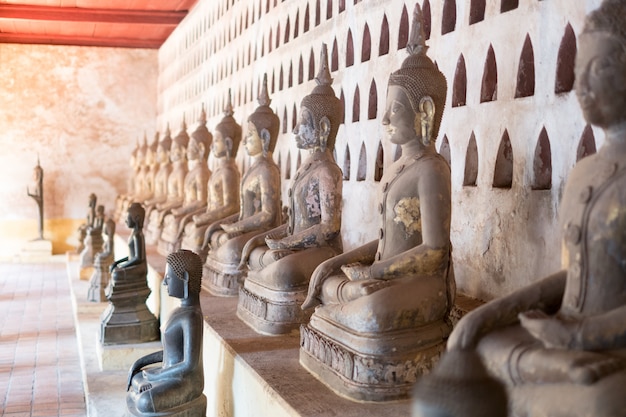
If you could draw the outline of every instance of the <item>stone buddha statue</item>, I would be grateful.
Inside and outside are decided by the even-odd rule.
[[[121,205],[121,212],[125,214],[130,204],[134,202],[143,202],[145,198],[150,196],[150,192],[149,188],[150,183],[149,178],[151,159],[150,147],[147,142],[147,138],[145,134],[140,145],[138,145],[135,161],[136,165],[136,172],[133,181],[133,192],[125,197]]]
[[[140,164],[138,163],[139,143],[137,142],[135,147],[131,153],[129,160],[129,164],[131,169],[131,174],[127,181],[127,194],[120,194],[116,197],[115,210],[114,217],[116,221],[120,219],[124,212],[124,207],[126,203],[127,198],[134,193],[135,187],[135,179],[137,175],[140,168]]]
[[[237,123],[233,116],[233,110],[229,93],[228,101],[224,112],[224,116],[215,128],[215,135],[211,148],[216,163],[207,185],[208,191],[207,204],[202,212],[189,213],[181,224],[178,232],[183,233],[182,242],[182,247],[193,251],[199,254],[202,260],[206,259],[207,247],[203,244],[205,232],[211,223],[236,213],[239,209],[239,187],[240,173],[235,161],[242,134],[241,126]]]
[[[170,151],[172,140],[170,130],[168,125],[165,133],[162,139],[158,143],[156,150],[156,161],[158,164],[158,171],[154,178],[154,189],[153,196],[143,202],[146,212],[146,218],[150,218],[150,213],[156,206],[158,204],[164,203],[167,199],[167,189],[168,179],[172,169],[172,165],[170,159]]]
[[[76,249],[76,253],[80,254],[83,250],[85,246],[84,243],[85,236],[86,238],[88,228],[92,227],[95,219],[96,213],[97,196],[93,193],[91,193],[88,198],[88,208],[85,222],[79,226],[76,233],[78,242]]]
[[[280,183],[280,172],[272,157],[272,153],[275,148],[280,126],[279,118],[269,106],[271,102],[267,88],[267,76],[265,76],[258,100],[259,106],[248,118],[247,135],[244,141],[245,148],[252,161],[241,182],[239,213],[213,223],[207,230],[204,239],[204,245],[211,247],[204,267],[205,285],[212,294],[224,296],[236,296],[247,271],[240,267],[242,250],[247,241],[258,234],[277,227],[281,222]]]
[[[100,340],[103,345],[139,343],[158,340],[159,336],[159,321],[148,309],[145,303],[151,292],[147,284],[147,269],[145,241],[142,230],[145,216],[145,211],[141,204],[135,202],[130,205],[127,211],[126,225],[133,230],[128,240],[129,256],[117,260],[111,264],[109,285],[105,292],[109,303],[101,318],[101,328]]]
[[[317,85],[310,94],[303,98],[298,121],[294,131],[297,148],[310,152],[296,173],[287,194],[289,219],[287,223],[251,239],[244,248],[241,262],[248,265],[249,271],[240,293],[237,311],[238,316],[258,333],[277,334],[290,332],[308,319],[309,314],[299,308],[306,296],[310,275],[318,264],[342,252],[341,234],[342,173],[333,156],[336,135],[342,118],[344,108],[332,89],[326,47],[324,43],[321,54],[321,67],[316,78]]]
[[[188,166],[186,156],[189,137],[186,131],[186,125],[183,118],[181,130],[177,136],[172,141],[169,154],[171,165],[171,171],[167,181],[167,197],[164,202],[156,204],[148,219],[148,229],[146,235],[146,243],[152,245],[157,243],[161,235],[164,217],[171,212],[172,209],[177,208],[183,205],[185,198],[185,181],[188,171]]]
[[[43,205],[44,201],[43,192],[43,170],[41,166],[40,166],[39,157],[37,163],[33,171],[33,179],[34,191],[31,193],[30,189],[27,186],[27,195],[35,200],[37,204],[38,208],[38,240],[43,240]]]
[[[179,249],[184,226],[191,218],[195,214],[202,212],[207,204],[207,184],[212,172],[208,169],[207,161],[212,140],[212,136],[206,127],[206,115],[203,107],[198,126],[192,134],[187,147],[188,172],[184,181],[184,199],[180,206],[172,207],[170,213],[164,216],[163,229],[158,244],[158,252],[164,256]]]
[[[507,296],[492,301],[467,314],[458,324],[448,342],[448,349],[475,349],[483,359],[490,373],[505,383],[509,394],[509,408],[512,416],[540,415],[563,416],[619,416],[626,412],[626,286],[626,235],[624,229],[626,216],[626,2],[619,0],[605,0],[600,7],[588,16],[578,42],[576,62],[576,93],[586,121],[605,130],[605,142],[597,153],[580,160],[569,174],[560,208],[560,220],[563,236],[562,263],[563,269]]]
[[[104,206],[102,205],[98,205],[91,225],[86,230],[85,237],[83,241],[84,247],[80,254],[79,273],[80,278],[85,280],[90,278],[93,272],[94,260],[95,255],[102,250],[103,241],[102,232],[105,219]]]
[[[147,148],[145,159],[147,168],[144,179],[144,191],[142,195],[137,197],[137,202],[143,203],[154,196],[155,190],[155,185],[156,177],[159,171],[160,164],[157,158],[157,152],[159,144],[159,134],[157,131],[153,141]]]
[[[163,350],[150,354],[139,359],[133,364],[129,372],[127,403],[128,410],[135,416],[205,417],[208,398],[203,393],[204,381],[202,353],[203,337],[203,317],[199,299],[202,275],[202,263],[198,255],[190,251],[181,250],[167,255],[164,283],[170,296],[181,299],[181,305],[173,311],[162,332]],[[158,363],[162,366],[143,368]]]
[[[107,218],[103,226],[103,241],[102,250],[94,255],[94,271],[91,277],[90,283],[90,287],[88,291],[88,300],[95,302],[106,301],[105,290],[109,282],[111,265],[114,261],[114,245],[115,223],[112,218]]]
[[[429,370],[445,348],[445,341],[451,330],[448,314],[454,303],[455,292],[450,243],[451,191],[450,168],[444,158],[436,152],[435,144],[446,100],[446,79],[427,55],[420,6],[416,5],[406,58],[400,69],[390,75],[383,121],[390,142],[401,147],[403,155],[386,170],[379,189],[377,210],[380,214],[379,239],[325,261],[312,274],[307,297],[302,308],[309,309],[319,304],[309,322],[301,328],[300,363],[325,384],[348,398],[369,401],[383,401],[405,398],[418,377]]]

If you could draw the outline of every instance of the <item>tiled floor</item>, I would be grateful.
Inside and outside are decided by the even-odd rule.
[[[31,264],[0,264],[0,404],[3,417],[42,416],[86,416],[85,399],[69,283],[65,263]]]

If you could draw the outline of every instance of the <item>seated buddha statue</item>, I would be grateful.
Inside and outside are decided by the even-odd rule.
[[[569,173],[560,207],[560,223],[563,235],[561,257],[563,269],[528,286],[484,305],[466,315],[457,325],[448,342],[448,349],[476,349],[487,366],[490,373],[505,383],[508,389],[511,415],[615,416],[624,415],[626,408],[624,389],[626,381],[626,235],[623,228],[626,223],[626,28],[626,3],[621,0],[606,0],[587,17],[579,38],[575,69],[576,79],[575,91],[586,121],[605,130],[605,141],[597,153],[580,160]]]
[[[78,242],[75,251],[78,255],[85,249],[84,240],[87,234],[87,230],[92,227],[94,222],[96,213],[95,213],[97,201],[97,196],[93,193],[91,193],[88,198],[88,208],[85,222],[80,225],[76,231],[76,235]]]
[[[298,328],[300,324],[308,319],[308,314],[299,308],[306,296],[310,275],[318,264],[342,252],[341,228],[342,174],[333,157],[336,135],[343,116],[343,105],[335,95],[328,67],[327,50],[324,43],[321,53],[321,67],[316,78],[317,85],[310,94],[303,98],[298,121],[294,130],[296,146],[310,152],[295,174],[287,195],[289,221],[283,225],[254,237],[245,244],[241,263],[248,265],[248,274],[239,295],[237,315],[257,332],[265,334],[287,333]]]
[[[206,415],[207,399],[203,393],[204,385],[203,360],[203,317],[199,299],[202,275],[202,263],[198,255],[190,251],[182,250],[167,255],[164,280],[169,296],[181,299],[180,306],[173,311],[164,328],[161,337],[163,349],[140,358],[130,367],[127,389],[127,407],[133,416],[193,417]],[[147,367],[156,364],[161,366]]]
[[[309,322],[301,328],[300,362],[326,385],[350,398],[368,401],[385,401],[407,397],[417,377],[426,372],[445,348],[445,341],[451,330],[448,315],[455,298],[450,239],[451,189],[450,168],[445,159],[436,151],[435,144],[446,100],[446,79],[427,55],[420,6],[416,5],[411,33],[407,49],[409,55],[398,70],[390,74],[383,122],[390,142],[401,147],[403,155],[385,171],[378,194],[380,220],[379,239],[325,261],[313,272],[303,310],[318,305]]]
[[[183,203],[177,207],[173,207],[163,220],[163,229],[158,244],[158,250],[163,256],[180,249],[183,225],[190,220],[193,215],[202,212],[207,206],[207,184],[211,175],[207,162],[212,140],[212,136],[206,127],[206,115],[203,107],[198,126],[191,136],[187,148],[188,173],[185,177],[184,186],[184,196]]]
[[[137,177],[141,168],[141,162],[139,156],[140,150],[140,146],[137,141],[135,147],[131,153],[129,160],[129,164],[131,169],[130,175],[127,180],[127,194],[120,194],[116,197],[114,219],[117,221],[123,216],[127,207],[127,198],[135,192]]]
[[[146,218],[149,218],[151,211],[155,208],[157,204],[164,203],[167,199],[167,186],[169,176],[172,170],[172,166],[169,155],[172,142],[169,126],[167,126],[165,134],[159,141],[156,149],[155,158],[158,165],[158,170],[154,178],[154,191],[152,197],[144,201],[143,204],[146,211]]]
[[[147,308],[146,301],[151,292],[147,284],[147,268],[145,241],[142,230],[145,216],[145,211],[141,204],[135,202],[130,205],[127,211],[126,224],[132,231],[128,242],[129,256],[114,261],[110,267],[110,281],[105,293],[109,302],[108,306],[101,316],[101,327],[100,340],[103,345],[138,343],[159,340],[159,321]]]
[[[134,178],[133,193],[127,195],[121,205],[121,212],[125,214],[131,202],[143,202],[145,196],[150,194],[149,186],[150,182],[149,178],[151,160],[150,147],[147,142],[147,138],[145,133],[143,139],[138,149],[136,159],[137,169]]]
[[[170,213],[172,209],[177,208],[183,205],[185,198],[185,181],[188,170],[188,166],[186,158],[187,148],[189,141],[189,137],[186,131],[186,125],[183,118],[182,128],[178,135],[172,141],[169,154],[171,165],[171,171],[167,180],[167,196],[164,202],[156,203],[150,213],[145,240],[147,244],[153,245],[158,243],[163,227],[163,220],[165,216]]]
[[[280,191],[280,172],[272,157],[272,153],[276,145],[280,124],[279,118],[269,106],[271,102],[267,89],[267,75],[263,81],[261,93],[258,99],[259,106],[248,118],[247,135],[244,141],[245,148],[252,161],[241,182],[239,212],[227,218],[214,222],[206,231],[203,243],[210,248],[204,267],[204,274],[206,286],[213,295],[236,296],[246,273],[245,268],[239,268],[243,248],[247,241],[258,234],[277,227],[281,222]]]
[[[84,247],[81,253],[80,252],[79,273],[80,279],[88,279],[92,276],[95,255],[102,250],[103,240],[102,232],[105,219],[104,206],[102,205],[98,205],[91,225],[86,230],[85,237],[83,241]]]
[[[106,301],[105,290],[109,282],[110,274],[110,267],[114,260],[114,245],[115,223],[111,218],[107,218],[103,226],[103,241],[102,250],[94,255],[94,271],[90,280],[90,287],[88,291],[88,300],[95,302]]]
[[[207,250],[203,245],[204,235],[209,225],[213,222],[231,215],[239,210],[239,187],[240,173],[235,161],[242,134],[241,126],[236,121],[233,116],[233,110],[229,93],[229,98],[224,112],[224,116],[215,128],[215,134],[211,148],[215,161],[215,167],[209,179],[207,186],[207,203],[202,212],[194,212],[186,215],[180,223],[177,233],[182,234],[182,247],[193,251],[200,255],[203,261],[206,257]]]

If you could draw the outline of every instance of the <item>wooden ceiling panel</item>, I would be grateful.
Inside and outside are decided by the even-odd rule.
[[[0,0],[0,43],[32,43],[43,44],[97,46],[143,48],[159,48],[197,1],[193,0],[110,0],[105,2],[100,0]]]

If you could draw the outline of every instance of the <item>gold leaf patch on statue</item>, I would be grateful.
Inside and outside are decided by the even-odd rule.
[[[396,215],[393,222],[403,224],[407,237],[412,236],[414,232],[421,232],[421,220],[419,199],[416,197],[402,198],[394,207],[394,212]]]

